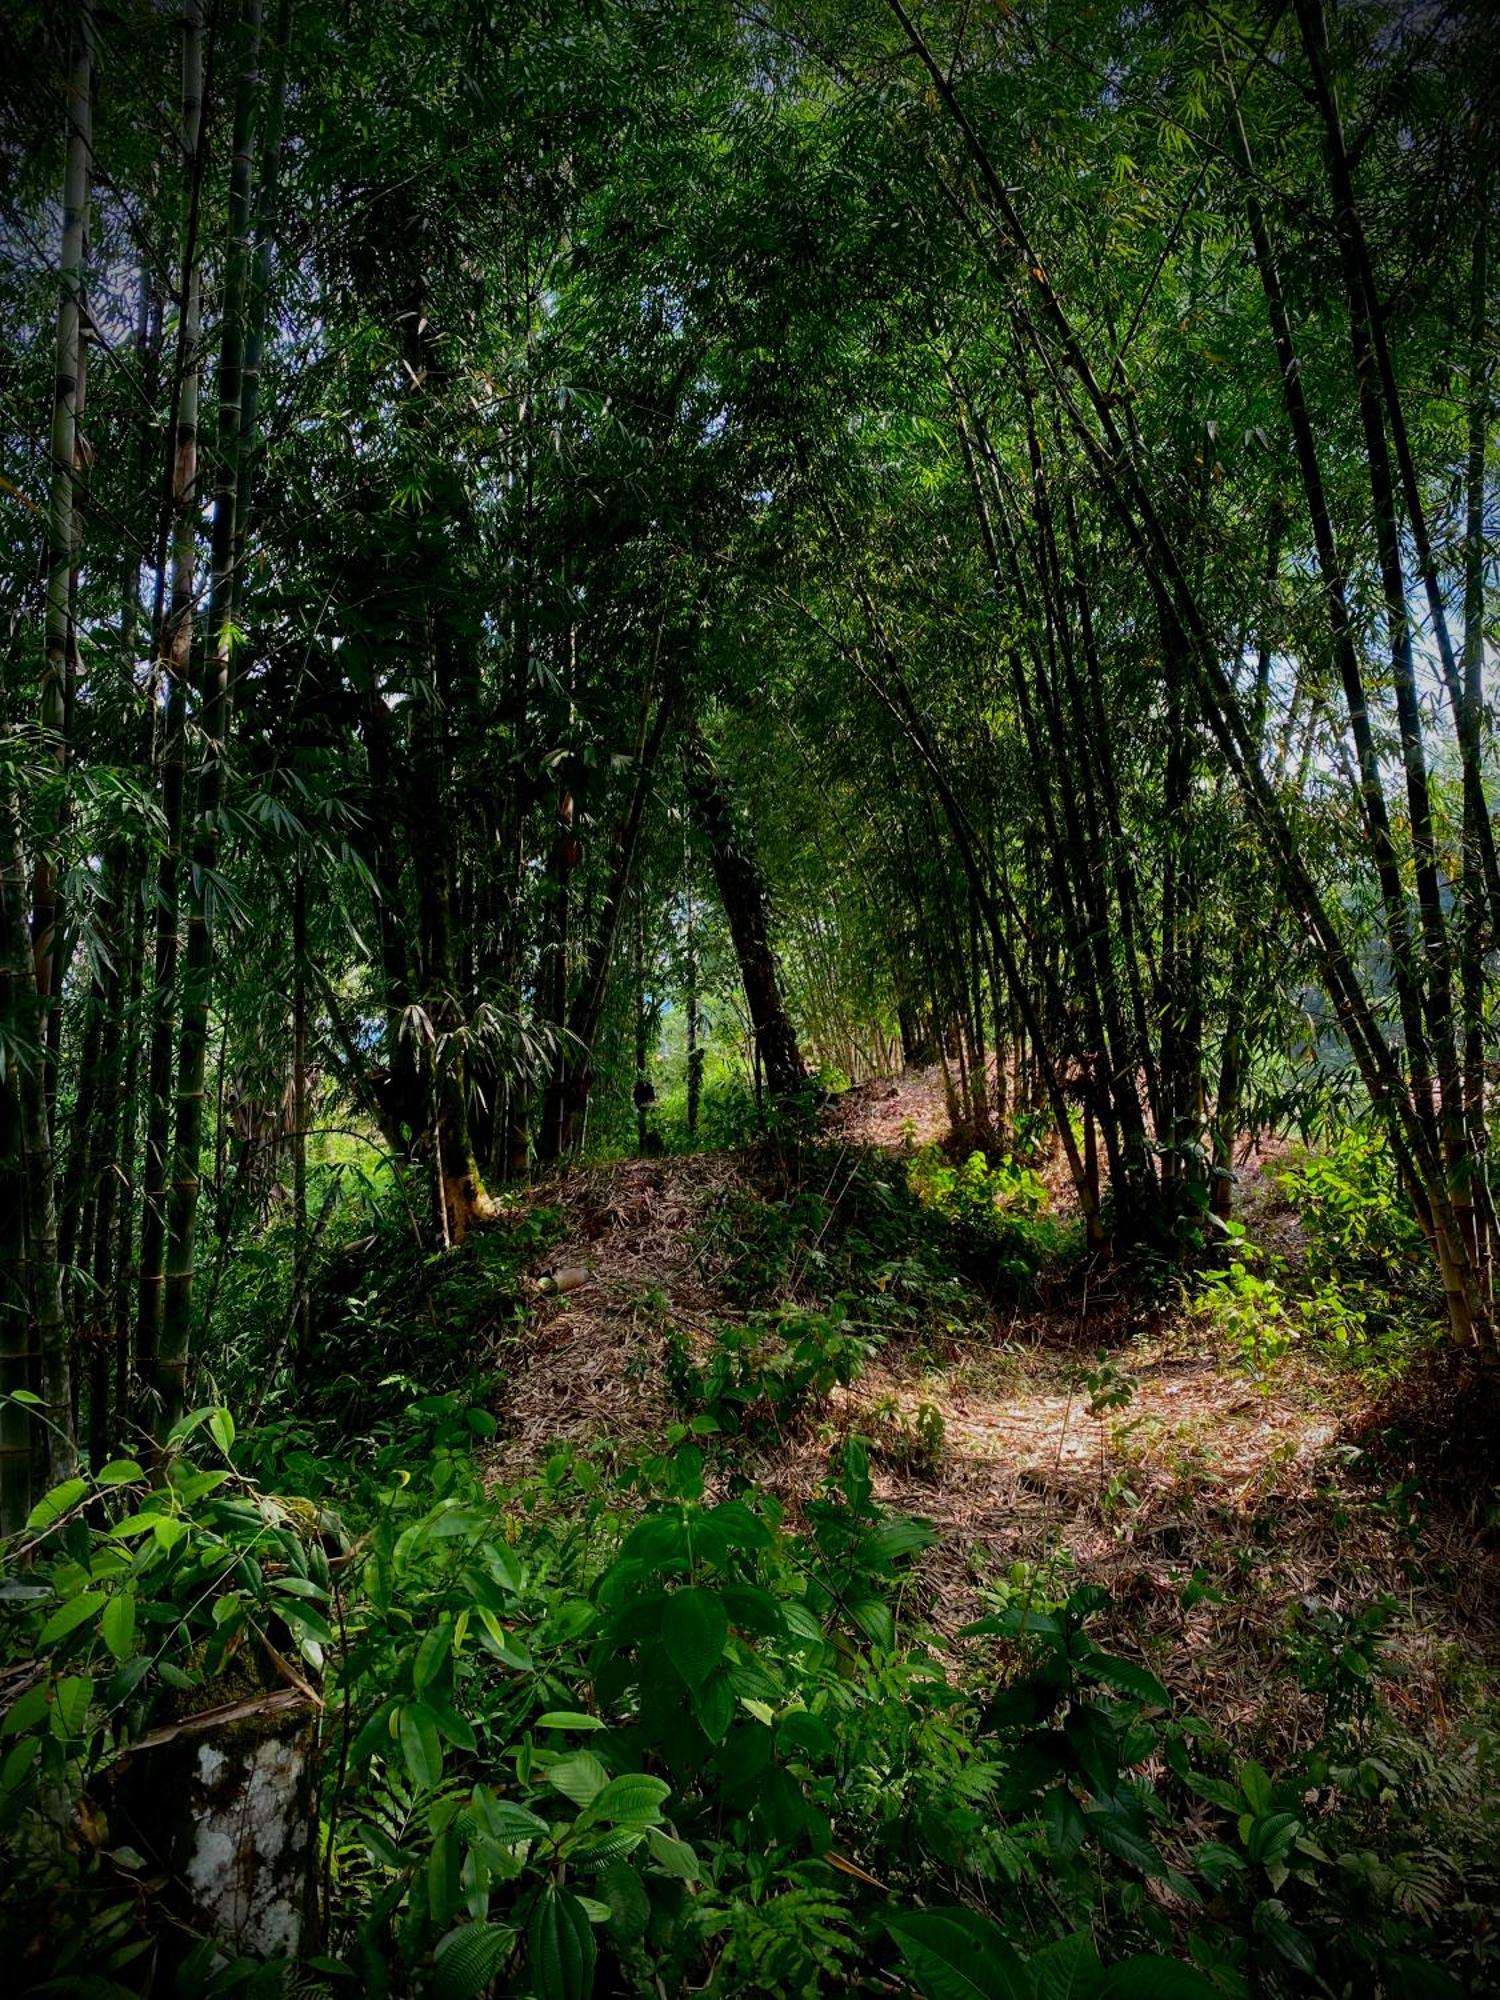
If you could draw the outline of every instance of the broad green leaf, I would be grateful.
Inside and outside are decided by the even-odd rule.
[[[10,1706],[0,1727],[0,1736],[19,1734],[32,1728],[46,1716],[52,1694],[48,1682],[44,1679],[33,1684]]]
[[[546,1774],[548,1782],[580,1808],[588,1806],[608,1783],[608,1772],[592,1751],[580,1750],[560,1759],[549,1767]]]
[[[62,1482],[45,1493],[31,1510],[26,1523],[27,1531],[32,1534],[45,1532],[88,1496],[91,1489],[88,1480],[76,1476]]]
[[[1032,1980],[1036,2000],[1096,2000],[1102,1976],[1101,1964],[1092,1939],[1087,1933],[1078,1932],[1056,1942],[1031,1955],[1026,1961],[1026,1970]]]
[[[598,1883],[609,1908],[608,1927],[612,1936],[621,1944],[635,1943],[645,1936],[651,1913],[650,1901],[637,1869],[624,1859],[615,1859],[602,1869]]]
[[[1137,1663],[1100,1652],[1089,1653],[1080,1664],[1087,1675],[1137,1699],[1164,1708],[1171,1707],[1171,1696],[1159,1679]]]
[[[669,1594],[662,1612],[662,1638],[670,1661],[690,1688],[700,1687],[721,1660],[728,1633],[728,1619],[722,1604],[711,1592],[692,1586]]]
[[[588,1731],[598,1731],[605,1727],[604,1722],[596,1716],[574,1711],[554,1711],[541,1715],[533,1726],[540,1729]]]
[[[11,1745],[0,1765],[0,1792],[7,1792],[16,1788],[28,1774],[31,1766],[40,1756],[42,1745],[40,1737],[26,1734]]]
[[[1043,1820],[1050,1850],[1061,1860],[1070,1860],[1083,1842],[1087,1829],[1083,1813],[1070,1790],[1064,1785],[1058,1785],[1046,1794],[1043,1804]]]
[[[633,1773],[613,1778],[589,1802],[585,1816],[589,1820],[613,1824],[644,1825],[660,1819],[660,1808],[670,1794],[671,1787],[663,1781],[646,1775]]]
[[[1097,2000],[1220,2000],[1219,1990],[1202,1974],[1182,1962],[1155,1955],[1141,1955],[1107,1968]]]
[[[106,1593],[101,1591],[85,1591],[63,1603],[46,1621],[38,1636],[38,1646],[45,1648],[71,1633],[95,1616],[108,1601]]]
[[[688,1843],[665,1833],[660,1828],[652,1827],[647,1830],[648,1849],[656,1863],[668,1876],[694,1883],[701,1879],[702,1871],[694,1850]]]
[[[448,1933],[436,1947],[430,1990],[434,2000],[475,2000],[490,1986],[517,1934],[512,1929],[487,1923],[469,1923]]]
[[[449,1656],[452,1642],[452,1627],[445,1621],[425,1636],[419,1647],[413,1669],[413,1686],[420,1695],[441,1671]]]
[[[439,1782],[442,1770],[442,1747],[435,1719],[425,1704],[415,1703],[403,1707],[399,1713],[398,1738],[407,1770],[414,1783],[423,1788],[431,1788]]]
[[[87,1676],[64,1676],[56,1682],[54,1713],[56,1723],[67,1738],[81,1735],[85,1727],[94,1691],[94,1680]]]
[[[109,1651],[118,1660],[124,1661],[133,1652],[136,1621],[136,1607],[134,1595],[128,1591],[118,1591],[109,1598],[101,1619],[101,1632]]]
[[[727,1674],[715,1673],[692,1696],[693,1713],[705,1735],[714,1743],[722,1742],[735,1715],[736,1699],[732,1682]]]
[[[586,2000],[592,1989],[596,1949],[588,1916],[576,1896],[567,1890],[548,1885],[539,1896],[526,1929],[526,1972],[538,2000]]]
[[[1164,1865],[1160,1856],[1148,1840],[1120,1813],[1106,1809],[1089,1809],[1083,1814],[1089,1831],[1107,1851],[1146,1874],[1159,1876],[1164,1873]]]
[[[1273,1788],[1269,1776],[1260,1764],[1251,1759],[1241,1764],[1237,1775],[1242,1792],[1252,1811],[1257,1814],[1269,1813],[1273,1799]]]
[[[958,1909],[903,1911],[887,1919],[887,1929],[894,1938],[912,1978],[924,2000],[1033,2000],[1034,1988],[1026,1967],[995,1925],[971,1911]]]
[[[104,1466],[95,1476],[97,1483],[102,1486],[114,1486],[144,1480],[145,1476],[143,1469],[136,1460],[127,1458],[112,1461]]]

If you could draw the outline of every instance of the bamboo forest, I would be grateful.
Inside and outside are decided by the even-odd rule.
[[[495,2000],[1453,2000],[1500,1993],[1500,762],[1500,23],[1486,0],[0,0],[0,1983],[14,1995]]]

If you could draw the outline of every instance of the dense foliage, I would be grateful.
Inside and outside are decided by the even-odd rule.
[[[0,1453],[7,1926],[26,1963],[77,1991],[247,1989],[266,1976],[157,1932],[160,1883],[110,1830],[112,1773],[265,1661],[320,1715],[305,1978],[396,1993],[892,1990],[991,1994],[1483,1990],[1487,1743],[1425,1775],[1374,1742],[1380,1609],[1288,1638],[1328,1699],[1328,1731],[1295,1769],[1268,1775],[1101,1641],[1093,1586],[1026,1589],[961,1641],[928,1626],[906,1572],[928,1531],[879,1507],[857,1437],[800,1507],[736,1469],[770,1440],[808,1433],[889,1341],[929,1342],[953,1314],[1044,1308],[1104,1283],[1187,1318],[1261,1380],[1305,1344],[1388,1383],[1447,1342],[1482,1413],[1497,1367],[1491,1119],[1500,905],[1493,797],[1495,36],[1484,5],[906,0],[12,0],[0,69]],[[537,1269],[565,1228],[549,1177],[582,1161],[776,1142],[803,1163],[830,1095],[905,1065],[939,1071],[952,1142],[901,1135],[901,1170],[787,1171],[772,1200],[725,1195],[722,1321],[664,1332],[676,1419],[658,1451],[562,1455],[513,1481],[485,1460],[497,1382],[537,1333]],[[1405,1876],[1380,1817],[1405,1786],[1413,1824],[1449,1813],[1466,1904]],[[1257,1140],[1295,1142],[1275,1168],[1296,1241],[1258,1240],[1236,1191]],[[944,1451],[936,1407],[887,1441],[919,1467]],[[1093,1417],[1130,1396],[1107,1358],[1078,1381]]]
[[[36,1656],[4,1722],[9,1949],[35,1957],[40,1913],[62,1895],[76,1913],[48,1968],[66,1990],[283,1991],[287,1968],[218,1953],[175,1914],[171,1884],[130,1844],[129,1743],[224,1691],[230,1664],[267,1645],[287,1682],[314,1676],[325,1701],[317,1851],[321,1933],[296,1990],[477,1994],[491,1987],[549,1997],[606,1989],[793,1995],[887,1990],[895,1977],[925,1995],[1110,1995],[1477,1991],[1496,1968],[1483,1900],[1494,1859],[1493,1739],[1455,1740],[1440,1763],[1390,1722],[1381,1700],[1383,1607],[1297,1638],[1298,1679],[1325,1705],[1324,1733],[1293,1770],[1272,1774],[1175,1702],[1147,1664],[1092,1636],[1109,1594],[1037,1572],[997,1581],[952,1658],[912,1607],[908,1572],[934,1531],[875,1502],[868,1445],[850,1437],[796,1517],[738,1468],[746,1424],[794,1421],[785,1351],[820,1318],[832,1329],[826,1373],[795,1382],[800,1408],[824,1408],[833,1374],[858,1374],[836,1343],[851,1277],[885,1305],[885,1338],[929,1338],[967,1301],[943,1273],[952,1244],[892,1168],[868,1170],[835,1203],[818,1194],[829,1161],[799,1156],[763,1203],[741,1198],[729,1269],[741,1297],[775,1313],[783,1349],[743,1342],[710,1411],[697,1376],[658,1451],[559,1450],[519,1483],[496,1483],[484,1464],[494,1420],[462,1393],[425,1393],[367,1424],[357,1449],[336,1361],[288,1413],[241,1437],[224,1407],[185,1418],[154,1483],[126,1459],[46,1495],[28,1527],[34,1558],[7,1592],[10,1643]],[[405,1260],[403,1285],[365,1324],[387,1343],[440,1296],[445,1328],[470,1342],[505,1285],[506,1261],[496,1251],[456,1272]],[[1090,1375],[1099,1408],[1119,1390],[1108,1370]],[[793,1268],[817,1242],[831,1245],[821,1271]],[[512,1284],[532,1244],[523,1231],[508,1260]]]

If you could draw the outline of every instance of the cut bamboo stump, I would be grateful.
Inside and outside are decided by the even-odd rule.
[[[134,1745],[113,1776],[111,1808],[118,1829],[168,1878],[167,1897],[190,1930],[213,1939],[229,1956],[294,1958],[312,1947],[317,1928],[316,1851],[318,1708],[299,1688],[280,1687],[206,1710],[154,1731]]]

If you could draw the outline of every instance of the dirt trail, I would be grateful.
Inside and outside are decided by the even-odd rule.
[[[1385,1595],[1400,1603],[1398,1698],[1418,1713],[1440,1700],[1445,1658],[1455,1649],[1499,1659],[1500,1565],[1461,1523],[1432,1515],[1415,1525],[1357,1473],[1348,1437],[1362,1397],[1355,1378],[1292,1356],[1258,1387],[1181,1312],[1130,1326],[1106,1295],[1082,1312],[1078,1301],[1046,1313],[987,1315],[977,1300],[973,1322],[934,1352],[911,1353],[892,1340],[853,1386],[792,1436],[737,1457],[737,1466],[795,1506],[818,1486],[833,1446],[851,1430],[871,1439],[880,1498],[933,1521],[942,1537],[917,1574],[918,1611],[949,1639],[1018,1577],[1055,1596],[1086,1580],[1108,1585],[1115,1601],[1105,1623],[1188,1703],[1248,1744],[1284,1753],[1312,1733],[1319,1709],[1289,1677],[1285,1628],[1289,1605],[1336,1616]],[[567,1176],[536,1193],[564,1210],[569,1233],[548,1264],[582,1283],[539,1304],[537,1329],[503,1396],[497,1476],[514,1476],[560,1442],[633,1450],[660,1440],[674,1413],[663,1370],[668,1326],[700,1335],[736,1313],[718,1286],[710,1223],[728,1192],[751,1185],[746,1156],[714,1154],[628,1162]],[[946,1128],[940,1077],[932,1073],[850,1093],[829,1117],[833,1137],[896,1152]],[[1092,1416],[1082,1374],[1105,1346],[1120,1404]]]

